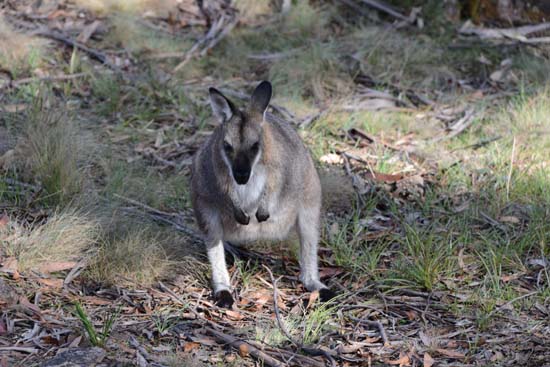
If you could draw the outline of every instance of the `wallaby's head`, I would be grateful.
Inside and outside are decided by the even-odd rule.
[[[263,133],[264,115],[272,95],[272,88],[269,82],[263,81],[256,87],[246,108],[242,110],[237,109],[231,101],[220,92],[214,88],[209,89],[211,107],[216,117],[221,121],[223,138],[218,147],[225,163],[227,164],[237,184],[242,185],[246,184],[251,176],[255,165],[259,160],[263,150]]]

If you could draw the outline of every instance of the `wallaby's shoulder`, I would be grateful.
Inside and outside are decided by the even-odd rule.
[[[277,144],[281,145],[283,149],[290,148],[290,149],[302,151],[305,150],[305,146],[297,131],[293,125],[289,122],[275,115],[267,112],[265,118],[273,137]]]

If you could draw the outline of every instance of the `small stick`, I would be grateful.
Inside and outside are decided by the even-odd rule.
[[[108,60],[106,55],[94,49],[88,47],[81,43],[66,37],[60,34],[53,32],[43,30],[39,30],[34,34],[44,37],[49,38],[79,49],[89,54],[93,58],[114,69],[114,66]]]
[[[349,316],[351,320],[373,327],[377,328],[384,343],[384,346],[390,346],[390,343],[383,325],[378,321],[373,321],[369,320],[361,319],[351,316]]]
[[[87,263],[86,259],[82,259],[73,267],[67,275],[63,282],[63,286],[66,287],[83,271],[87,264]]]
[[[378,10],[382,12],[384,12],[400,20],[410,22],[410,19],[404,15],[398,12],[393,9],[388,5],[382,2],[373,0],[359,0],[369,6]]]
[[[254,357],[258,359],[268,366],[277,367],[283,367],[286,365],[284,363],[270,356],[264,352],[258,349],[249,343],[245,341],[236,338],[232,336],[213,329],[209,327],[205,327],[205,331],[226,343],[232,347],[236,349],[241,353],[245,351]]]
[[[516,147],[516,138],[514,135],[512,149],[510,161],[510,167],[507,179],[506,188],[506,196],[507,200],[509,200],[509,196],[511,180],[513,169],[514,159]]]

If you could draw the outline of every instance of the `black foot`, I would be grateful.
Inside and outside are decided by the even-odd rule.
[[[243,210],[239,208],[235,208],[234,213],[234,217],[237,222],[242,225],[248,225],[250,221],[250,216],[246,214]]]
[[[232,306],[234,302],[234,300],[231,294],[228,290],[224,290],[217,292],[215,295],[215,302],[218,307],[223,308],[228,308],[228,309],[232,308]]]
[[[270,216],[268,212],[267,211],[260,208],[256,213],[256,217],[258,221],[259,222],[263,222],[268,220]]]
[[[335,292],[327,288],[323,288],[319,290],[319,297],[321,302],[328,302],[335,298],[337,295]]]

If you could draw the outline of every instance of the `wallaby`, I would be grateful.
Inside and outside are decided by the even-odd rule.
[[[220,123],[194,157],[192,171],[191,194],[195,215],[199,226],[205,237],[208,258],[212,268],[212,280],[216,303],[222,307],[231,307],[234,301],[230,291],[230,280],[225,261],[223,242],[244,243],[259,240],[277,240],[285,238],[294,227],[298,231],[300,243],[300,279],[308,291],[320,290],[320,300],[327,300],[335,296],[319,279],[317,254],[321,203],[321,187],[319,177],[309,152],[291,125],[266,111],[273,93],[270,82],[263,81],[255,89],[245,110],[238,110],[233,103],[215,88],[209,88],[210,103],[214,114]]]

